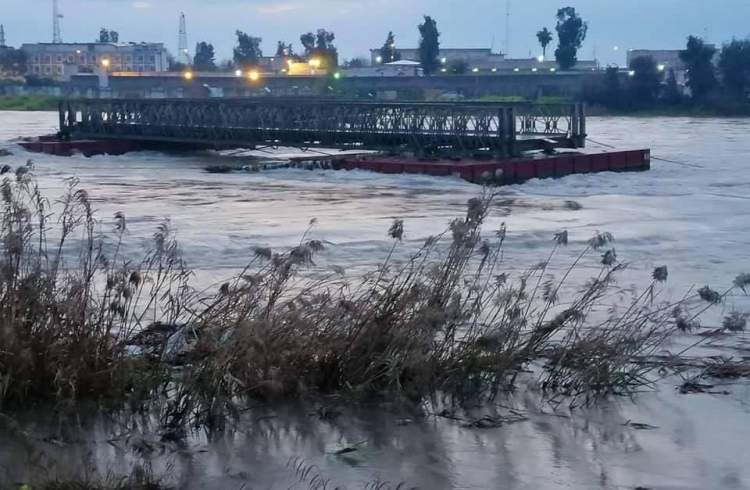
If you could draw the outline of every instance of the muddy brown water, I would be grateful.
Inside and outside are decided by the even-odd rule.
[[[683,380],[673,376],[632,400],[620,398],[572,411],[554,408],[526,390],[497,401],[505,407],[483,407],[505,417],[510,406],[526,419],[494,428],[464,428],[480,411],[460,415],[463,421],[437,416],[418,417],[389,407],[343,408],[336,418],[320,419],[319,404],[261,406],[246,413],[238,426],[223,434],[192,433],[184,443],[164,442],[153,424],[127,428],[108,417],[83,411],[61,423],[48,409],[18,415],[19,426],[8,420],[0,421],[0,488],[39,478],[62,479],[89,474],[128,474],[134,465],[151,465],[156,474],[169,474],[168,483],[181,488],[309,488],[309,480],[301,483],[289,461],[331,481],[327,487],[360,488],[377,481],[423,488],[510,489],[739,489],[750,488],[750,387],[744,382],[716,386],[712,393],[681,395],[675,388]],[[285,247],[295,244],[314,216],[319,222],[312,233],[330,244],[319,265],[339,264],[354,272],[371,269],[391,248],[385,234],[393,217],[405,218],[406,234],[405,254],[463,212],[465,201],[479,192],[477,187],[460,181],[419,176],[388,176],[359,172],[280,170],[255,174],[207,174],[203,170],[211,156],[197,155],[178,157],[146,152],[118,157],[62,158],[27,154],[7,140],[15,136],[46,133],[54,128],[56,114],[0,112],[0,146],[15,152],[0,163],[21,164],[33,157],[41,187],[54,197],[63,190],[62,178],[76,175],[96,200],[96,207],[105,219],[121,209],[128,217],[129,251],[137,254],[162,218],[170,217],[198,282],[211,283],[232,274],[245,263],[253,246]],[[507,187],[487,225],[508,224],[508,268],[520,271],[544,258],[554,232],[564,228],[571,232],[571,256],[596,230],[614,233],[618,255],[633,263],[622,281],[640,286],[647,284],[652,267],[668,264],[671,289],[676,295],[695,285],[727,286],[737,273],[750,269],[750,137],[750,119],[590,118],[589,129],[593,139],[623,147],[651,147],[654,155],[681,163],[654,161],[649,173],[580,175]],[[712,352],[738,357],[750,355],[745,334],[738,334]],[[718,315],[750,306],[746,297],[740,294],[731,297]]]

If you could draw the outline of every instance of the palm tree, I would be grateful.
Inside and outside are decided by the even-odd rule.
[[[537,33],[537,37],[539,42],[543,49],[543,56],[547,57],[546,56],[546,49],[548,45],[552,42],[553,38],[551,31],[545,27]]]

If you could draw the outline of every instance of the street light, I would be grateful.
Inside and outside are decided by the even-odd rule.
[[[530,71],[535,72],[536,72],[539,70],[535,67]]]
[[[662,72],[664,71],[666,67],[665,64],[660,64],[657,66],[657,70],[660,72]]]
[[[242,70],[238,69],[235,72],[235,76],[238,77],[242,77],[243,73]]]
[[[376,63],[382,63],[383,61],[383,60],[382,56],[377,56],[376,59]]]
[[[260,79],[260,75],[258,71],[257,70],[253,70],[248,73],[248,78],[252,81],[254,82],[259,80]]]
[[[478,67],[476,67],[472,69],[473,74],[474,73],[478,73],[480,71]]]
[[[333,75],[333,77],[334,79],[339,80],[341,77],[341,73],[339,72],[335,72]]]
[[[101,61],[101,63],[102,67],[106,69],[109,68],[110,64],[110,60],[107,58],[103,58]]]
[[[188,81],[192,80],[194,76],[193,72],[191,71],[185,71],[183,74],[183,78]]]
[[[441,59],[441,63],[444,64],[448,63],[447,62],[447,58],[446,57],[442,57]]]
[[[544,57],[543,55],[539,55],[537,58],[537,61],[540,63],[544,62]]]
[[[636,73],[636,71],[634,70],[630,70],[628,73],[628,74],[630,77],[634,77]]]

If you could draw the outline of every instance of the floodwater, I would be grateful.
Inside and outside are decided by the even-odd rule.
[[[680,395],[675,389],[680,379],[666,379],[656,392],[643,393],[634,400],[614,400],[589,409],[551,413],[553,408],[523,394],[501,402],[525,414],[529,419],[495,429],[466,429],[457,421],[439,417],[413,418],[394,410],[360,409],[326,422],[298,407],[263,407],[251,412],[238,430],[215,439],[196,436],[188,449],[159,445],[145,457],[159,467],[169,466],[177,486],[193,488],[306,488],[286,466],[291,457],[310,465],[334,487],[361,488],[369,482],[386,481],[422,488],[581,489],[659,489],[750,488],[750,388],[744,382],[716,389],[727,394]],[[209,154],[170,156],[156,153],[67,158],[27,154],[7,140],[15,137],[53,132],[57,114],[0,112],[0,145],[16,153],[0,163],[22,164],[32,157],[41,187],[50,198],[62,194],[66,177],[76,176],[94,199],[105,232],[115,211],[123,211],[128,218],[128,253],[138,254],[162,219],[169,218],[190,266],[197,270],[196,280],[211,283],[233,274],[250,258],[253,246],[287,247],[297,243],[313,218],[318,219],[311,234],[328,242],[318,266],[340,265],[353,272],[367,270],[383,260],[391,245],[385,234],[393,218],[405,219],[406,239],[399,253],[405,256],[463,212],[466,201],[480,192],[480,187],[450,178],[286,169],[255,173],[208,174],[204,167],[227,159]],[[623,148],[651,148],[656,159],[646,173],[574,175],[555,180],[538,180],[501,189],[486,229],[508,223],[506,268],[519,271],[547,258],[554,233],[567,228],[572,242],[555,267],[564,268],[593,233],[606,230],[615,236],[618,257],[632,264],[621,281],[645,287],[654,266],[669,266],[669,294],[678,295],[693,286],[727,287],[738,273],[750,270],[750,119],[630,118],[591,118],[587,126],[593,141]],[[0,483],[22,481],[43,464],[53,476],[84,468],[120,472],[137,459],[107,423],[91,421],[65,425],[63,440],[59,430],[37,421],[28,425],[29,440],[0,444]],[[719,313],[750,308],[747,297],[732,295]],[[357,451],[337,457],[336,450],[358,442]],[[644,423],[655,428],[640,431],[626,422]],[[739,351],[730,349],[724,354],[740,356]],[[748,345],[741,335],[736,345]]]

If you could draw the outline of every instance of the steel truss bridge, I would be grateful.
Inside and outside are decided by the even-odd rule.
[[[73,99],[60,101],[59,112],[61,136],[72,139],[112,139],[216,147],[242,147],[279,146],[398,151],[411,151],[418,154],[487,152],[499,156],[512,156],[524,151],[559,147],[576,148],[584,146],[587,132],[583,104],[552,105],[473,103],[365,102],[328,99],[286,98],[266,97],[260,98],[159,99]]]

